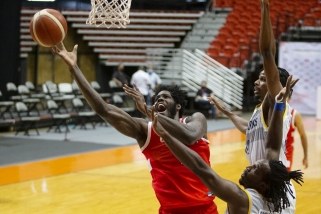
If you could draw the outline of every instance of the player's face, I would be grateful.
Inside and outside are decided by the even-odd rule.
[[[258,189],[262,183],[265,183],[264,180],[265,175],[270,171],[270,167],[268,161],[269,160],[260,160],[251,166],[246,167],[246,168],[241,176],[241,177],[239,180],[240,185],[244,186],[245,188],[249,188]]]
[[[262,71],[259,76],[258,81],[257,79],[254,83],[254,92],[255,98],[256,98],[260,101],[262,102],[264,98],[268,91],[266,82],[266,78],[264,72],[265,71]]]
[[[155,111],[166,116],[171,117],[169,118],[174,118],[175,116],[178,112],[177,106],[169,91],[162,91],[158,93],[158,94],[155,98],[155,104],[154,102],[155,107]]]

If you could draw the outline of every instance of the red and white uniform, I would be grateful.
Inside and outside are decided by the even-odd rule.
[[[289,130],[287,134],[286,147],[286,154],[287,162],[286,166],[288,170],[291,170],[292,165],[293,161],[293,153],[294,149],[293,145],[294,141],[294,132],[296,128],[295,125],[295,120],[296,110],[292,108],[291,110],[291,114],[292,116]]]
[[[213,201],[214,197],[209,190],[196,175],[182,164],[172,153],[161,138],[154,132],[151,121],[148,125],[148,136],[144,146],[140,149],[147,159],[152,179],[152,185],[155,192],[156,196],[159,201],[161,206],[159,212],[163,214],[173,214],[182,213],[186,214],[217,213],[216,206]],[[210,152],[207,139],[201,138],[192,145],[187,146],[199,154],[206,163],[210,166]],[[185,119],[181,119],[180,122],[185,123]]]

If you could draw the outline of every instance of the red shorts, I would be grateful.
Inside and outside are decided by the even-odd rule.
[[[217,207],[215,203],[213,201],[212,203],[205,205],[198,206],[192,207],[187,207],[175,209],[165,210],[161,207],[160,206],[159,213],[160,214],[218,214]]]

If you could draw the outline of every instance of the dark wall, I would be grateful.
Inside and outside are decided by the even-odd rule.
[[[19,56],[20,52],[20,12],[21,0],[15,0],[5,1],[1,0],[0,3],[0,24],[1,28],[0,39],[0,61],[1,69],[0,88],[2,93],[6,96],[6,82],[12,82],[16,84],[21,84],[21,78],[25,77],[25,74],[22,75],[20,71],[21,71],[20,58]]]

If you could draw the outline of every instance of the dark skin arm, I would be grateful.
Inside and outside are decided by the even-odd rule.
[[[158,120],[160,115],[158,114],[153,114],[152,118],[153,124],[153,128],[157,134],[163,138],[166,144],[175,156],[188,168],[199,177],[204,184],[218,197],[227,202],[231,214],[232,213],[247,213],[248,207],[249,206],[247,194],[236,184],[232,182],[222,178],[209,166],[205,162],[197,153],[186,146],[180,142],[169,133],[162,125]]]
[[[202,137],[206,137],[207,127],[206,119],[203,114],[197,112],[191,116],[186,119],[186,124],[181,123],[177,120],[175,120],[163,115],[159,115],[159,121],[163,126],[173,137],[177,138],[180,142],[184,142],[186,144],[190,145],[194,143]],[[123,88],[127,95],[131,97],[135,100],[137,108],[141,112],[146,116],[151,119],[152,115],[151,110],[147,108],[144,98],[134,83],[132,88],[125,84]]]
[[[144,144],[147,137],[147,123],[145,120],[137,118],[133,118],[128,114],[122,110],[112,105],[106,103],[96,91],[91,86],[82,73],[77,64],[77,46],[76,44],[72,52],[68,52],[65,48],[61,42],[61,50],[56,46],[51,48],[53,54],[60,56],[64,61],[69,68],[71,74],[77,83],[82,93],[89,104],[94,111],[103,119],[114,127],[120,132],[125,135],[136,139],[141,148]]]
[[[273,110],[271,118],[271,125],[269,128],[267,136],[266,151],[266,159],[279,159],[280,150],[282,145],[283,127],[283,120],[284,110],[282,111]],[[290,93],[291,88],[297,83],[299,79],[293,80],[292,82],[292,74],[288,79],[286,85],[280,92],[276,97],[276,102],[279,103],[285,103],[286,105],[286,101]]]
[[[301,142],[303,148],[304,156],[302,162],[304,166],[304,168],[307,168],[308,166],[308,146],[307,137],[302,120],[302,117],[300,113],[298,111],[295,116],[294,121],[296,127],[298,131],[300,136]]]
[[[241,117],[240,117],[232,112],[227,108],[225,107],[223,103],[214,96],[214,94],[210,97],[208,97],[208,101],[212,104],[214,104],[217,109],[222,113],[228,117],[234,124],[237,129],[244,134],[246,134],[246,132],[248,125],[248,121],[245,119]]]
[[[261,26],[259,44],[260,42],[260,51],[263,57],[263,61],[264,71],[266,77],[266,81],[268,90],[266,97],[263,102],[263,110],[264,118],[267,124],[269,124],[272,113],[276,95],[281,91],[283,87],[280,82],[279,73],[275,61],[275,57],[276,49],[272,26],[270,18],[270,9],[269,0],[261,0]]]

